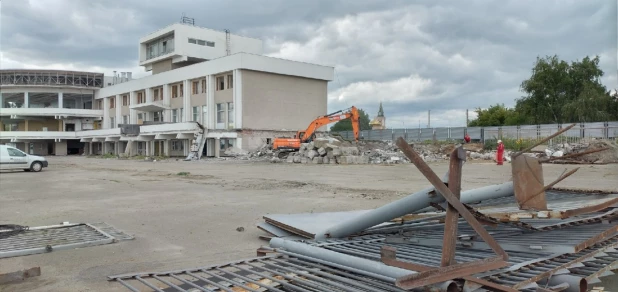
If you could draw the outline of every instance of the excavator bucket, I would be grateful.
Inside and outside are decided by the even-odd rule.
[[[538,159],[524,155],[519,155],[513,159],[511,163],[512,167],[512,173],[515,197],[521,210],[547,210],[547,203],[545,197],[545,192],[539,192],[544,189],[544,180],[542,166]]]

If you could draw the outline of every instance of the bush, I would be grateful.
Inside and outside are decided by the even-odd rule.
[[[519,151],[524,149],[535,144],[537,140],[528,138],[524,139],[520,138],[521,139],[509,138],[501,138],[504,145],[505,149],[516,151]],[[485,150],[497,150],[497,139],[492,139],[490,140],[485,140],[484,147]]]

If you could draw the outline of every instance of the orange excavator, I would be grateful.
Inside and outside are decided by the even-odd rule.
[[[327,115],[321,116],[312,121],[305,131],[298,131],[294,138],[275,138],[273,144],[273,150],[278,151],[278,156],[281,158],[288,156],[289,152],[299,151],[301,143],[310,143],[315,137],[315,132],[321,127],[328,124],[342,120],[351,119],[351,120],[355,141],[358,141],[359,137],[360,123],[359,113],[356,107],[352,106],[351,108],[345,110],[341,110]]]

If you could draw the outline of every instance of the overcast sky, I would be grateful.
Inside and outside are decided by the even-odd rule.
[[[465,126],[465,110],[501,103],[511,107],[522,94],[518,86],[529,76],[536,57],[556,54],[561,58],[569,61],[599,54],[605,75],[602,81],[609,89],[618,87],[617,64],[617,0],[483,1],[479,0],[425,1],[313,0],[309,1],[281,0],[253,0],[231,1],[188,0],[0,0],[0,68],[51,68],[102,72],[109,76],[113,70],[133,72],[134,76],[141,77],[150,75],[137,65],[138,38],[181,19],[182,12],[195,19],[196,25],[216,29],[229,29],[234,33],[263,39],[265,55],[334,66],[336,78],[329,85],[329,110],[338,110],[354,105],[366,110],[372,117],[377,113],[379,101],[383,101],[388,127],[418,127],[427,125],[427,111],[431,110],[431,126]]]

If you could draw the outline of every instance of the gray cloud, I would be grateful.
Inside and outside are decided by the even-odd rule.
[[[426,110],[432,110],[432,126],[463,125],[466,110],[498,103],[514,105],[514,100],[522,95],[518,90],[521,82],[528,77],[536,57],[556,54],[566,60],[580,59],[588,55],[600,55],[602,68],[606,74],[602,80],[609,89],[618,87],[617,59],[616,2],[600,0],[578,1],[519,1],[438,1],[311,1],[272,0],[266,1],[218,1],[178,0],[173,2],[161,0],[140,1],[110,0],[3,0],[1,4],[0,38],[2,61],[12,66],[60,66],[74,69],[111,71],[122,68],[138,71],[137,76],[146,74],[137,65],[137,46],[139,37],[177,21],[183,12],[196,19],[196,25],[217,29],[229,29],[236,33],[263,39],[265,54],[302,61],[335,66],[337,79],[329,84],[329,111],[353,105],[364,108],[374,116],[379,101],[383,100],[389,126],[417,125],[419,119],[426,120]]]

